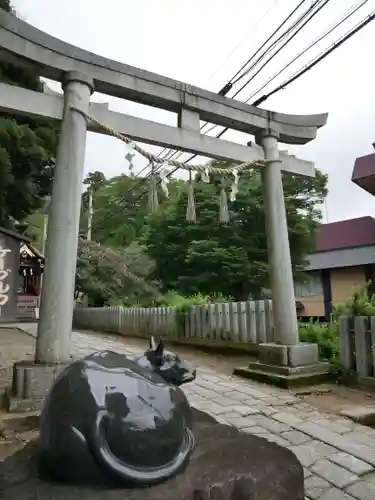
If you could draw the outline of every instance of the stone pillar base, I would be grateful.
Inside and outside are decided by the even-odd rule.
[[[319,362],[318,357],[318,346],[315,344],[302,343],[294,345],[282,345],[271,343],[259,345],[259,361],[250,363],[248,367],[234,369],[234,374],[262,382],[286,388],[300,386],[313,385],[327,381],[329,377],[329,364]]]
[[[38,364],[32,361],[24,361],[16,362],[13,367],[13,381],[11,390],[8,392],[6,405],[9,412],[22,412],[37,411],[41,410],[43,401],[49,390],[56,379],[69,363],[53,364]]]

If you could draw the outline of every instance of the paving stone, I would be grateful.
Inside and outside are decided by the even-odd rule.
[[[336,447],[345,452],[356,457],[374,466],[375,468],[375,449],[372,449],[364,445],[357,443],[349,442],[345,442]]]
[[[276,435],[271,433],[265,438],[269,441],[277,444],[284,447],[288,447],[289,443],[284,439],[278,435]]]
[[[224,397],[228,397],[234,400],[241,402],[243,402],[250,405],[255,404],[259,401],[258,400],[254,400],[249,396],[246,394],[239,391],[232,390],[224,393],[223,394]]]
[[[319,500],[324,492],[331,488],[331,484],[325,480],[315,475],[311,475],[311,476],[305,479],[305,495],[312,500]]]
[[[339,434],[344,434],[348,433],[352,431],[352,427],[345,426],[339,423],[323,418],[319,418],[321,419],[312,420],[312,422],[318,425],[328,429]]]
[[[259,410],[246,405],[241,405],[237,404],[231,406],[231,411],[232,411],[239,414],[244,416],[249,415],[255,415],[260,413],[260,411]]]
[[[371,474],[371,475],[355,483],[347,488],[346,492],[354,497],[359,500],[375,500],[375,474]]]
[[[343,488],[353,483],[359,479],[358,476],[343,468],[338,465],[333,463],[326,459],[322,459],[317,461],[309,470],[319,476],[324,478],[335,486],[339,488]]]
[[[256,399],[261,399],[261,400],[270,398],[270,394],[267,393],[259,390],[255,388],[248,386],[240,386],[242,387],[238,388],[240,391]],[[237,388],[237,386],[234,387]]]
[[[299,424],[302,424],[302,420],[294,415],[290,413],[284,412],[279,412],[272,415],[272,418],[282,423],[284,423],[292,427],[296,427],[298,429]]]
[[[268,434],[267,430],[259,426],[257,426],[253,425],[255,426],[245,427],[241,428],[241,431],[247,433],[256,435],[261,436]]]
[[[224,420],[230,421],[238,419],[240,419],[241,422],[243,418],[247,419],[245,420],[250,422],[247,424],[249,425],[255,425],[250,418],[249,420],[248,417],[243,417],[239,416],[238,413],[233,412],[228,408],[226,408],[227,412],[218,416],[222,419],[226,419]]]
[[[331,461],[347,469],[355,474],[359,476],[369,473],[374,470],[372,466],[360,460],[353,456],[343,452],[338,452],[338,453],[330,456],[330,461]]]
[[[284,431],[290,430],[290,427],[287,425],[264,416],[259,415],[255,415],[253,418],[254,422],[258,425],[259,425],[272,432],[275,433],[279,434]]]
[[[280,436],[287,440],[290,444],[295,445],[297,445],[305,443],[309,441],[311,441],[311,437],[299,431],[293,430],[288,430],[290,431],[282,432]]]
[[[195,406],[199,409],[203,411],[207,412],[213,415],[217,415],[224,414],[228,412],[228,408],[225,407],[214,402],[203,402],[199,401]]]
[[[238,416],[238,413],[234,418],[223,415],[221,416],[231,425],[239,429],[255,426],[255,423],[251,417],[243,416]]]
[[[300,430],[320,441],[333,446],[358,458],[375,466],[375,449],[360,443],[350,438],[350,434],[342,435],[335,433],[310,422],[305,422],[300,426]]]
[[[237,404],[235,403],[237,402],[232,399],[225,397],[219,396],[212,401],[215,403],[221,405],[225,407],[231,407],[231,406]],[[226,408],[227,411],[228,408]]]
[[[312,475],[312,471],[311,473],[310,470],[306,468],[303,468],[304,472],[304,477],[305,479],[310,476]]]
[[[340,414],[357,422],[361,423],[365,425],[373,425],[375,422],[375,405],[360,405],[356,406],[352,406],[341,411]]]
[[[300,445],[294,446],[289,446],[289,448],[297,457],[300,461],[303,466],[309,468],[316,462],[321,459],[326,458],[335,453],[338,453],[336,449],[323,443],[318,441],[313,440],[311,441]]]
[[[218,395],[217,393],[211,390],[203,388],[203,387],[196,385],[196,393],[202,396],[206,399],[211,400],[217,397]]]
[[[319,499],[320,500],[356,500],[351,496],[345,493],[341,490],[335,487],[333,487],[328,490],[324,491],[322,495]]]
[[[375,449],[375,438],[367,434],[361,433],[356,429],[347,436],[354,441]]]

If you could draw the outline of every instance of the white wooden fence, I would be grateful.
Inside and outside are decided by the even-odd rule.
[[[340,343],[340,363],[343,369],[349,372],[355,372],[359,382],[375,386],[375,317],[353,316],[355,317],[342,316],[339,321]]]
[[[190,306],[183,312],[170,307],[130,308],[118,307],[86,308],[81,306],[74,309],[73,318],[73,325],[78,328],[112,332],[124,335],[143,336],[151,334],[173,340],[187,340],[198,339],[210,341],[229,341],[237,343],[251,343],[256,344],[273,341],[272,301],[268,300],[260,301],[236,302],[209,304],[197,306]]]

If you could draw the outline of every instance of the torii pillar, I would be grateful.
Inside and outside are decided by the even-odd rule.
[[[313,384],[326,381],[329,373],[329,364],[319,362],[318,344],[301,343],[299,339],[299,331],[296,307],[290,248],[285,203],[282,180],[281,162],[278,147],[279,133],[271,128],[263,131],[256,136],[257,142],[263,147],[267,165],[262,171],[263,192],[265,209],[266,231],[272,298],[274,334],[274,342],[261,343],[258,347],[259,361],[250,363],[248,368],[238,368],[234,370],[234,374],[260,381],[286,387],[300,385]]]

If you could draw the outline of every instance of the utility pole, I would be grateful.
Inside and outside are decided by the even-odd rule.
[[[88,205],[89,205],[88,212],[88,221],[87,236],[87,240],[91,242],[92,236],[92,228],[93,208],[93,193],[92,186],[90,186],[88,192],[89,196],[89,200]]]

